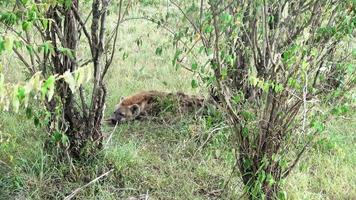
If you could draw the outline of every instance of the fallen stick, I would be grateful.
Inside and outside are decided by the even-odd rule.
[[[102,178],[106,176],[114,170],[115,169],[112,169],[108,171],[96,178],[91,181],[83,186],[76,189],[69,195],[64,198],[64,200],[69,200],[71,199],[76,195],[82,190],[92,184],[96,182]]]

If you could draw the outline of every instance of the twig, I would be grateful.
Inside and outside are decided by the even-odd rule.
[[[78,11],[75,7],[76,6],[72,6],[72,10],[73,12],[75,17],[81,26],[81,29],[83,29],[83,31],[88,40],[89,46],[93,45],[92,44],[92,41],[89,33],[87,29],[86,28],[85,23],[87,22],[83,22]],[[92,12],[91,10],[90,14]]]
[[[109,137],[106,143],[104,148],[106,148],[111,140],[112,136],[115,131],[117,127],[118,123],[117,122],[113,130],[109,136]]]
[[[122,18],[123,18],[125,13],[121,16],[122,8],[122,4],[123,0],[121,0],[119,4],[119,13],[118,15],[116,27],[115,26],[114,39],[112,49],[112,51],[109,59],[107,60],[106,61],[103,73],[102,74],[102,79],[104,78],[105,74],[106,74],[108,69],[111,64],[112,63],[115,52],[117,39],[119,26],[120,26]]]
[[[31,66],[25,59],[21,54],[21,53],[18,52],[16,48],[13,48],[13,50],[20,60],[33,75],[35,73],[35,69],[34,71],[33,66],[31,68]]]
[[[114,170],[115,169],[112,169],[108,171],[96,178],[91,181],[83,186],[76,189],[69,195],[64,198],[64,200],[69,200],[71,199],[82,190],[92,184],[96,182],[102,178],[106,176]]]
[[[193,156],[194,158],[196,154],[204,148],[204,147],[209,141],[212,137],[212,134],[218,131],[229,127],[230,126],[225,126],[221,127],[218,127],[214,129],[211,131],[210,132],[207,138],[199,148],[195,152]]]
[[[302,130],[303,134],[305,133],[305,129],[307,117],[307,113],[308,111],[307,106],[307,102],[308,86],[308,78],[305,78],[305,84],[303,90],[303,126]],[[308,77],[308,74],[306,69],[305,73],[305,77]]]
[[[148,190],[146,191],[145,200],[148,200],[149,196],[148,194]]]
[[[4,165],[5,166],[10,169],[12,168],[8,165],[8,164],[1,160],[0,159],[0,164]]]
[[[79,66],[82,67],[87,65],[92,62],[94,61],[91,59],[90,59],[86,61]]]
[[[205,37],[205,36],[201,30],[187,14],[175,1],[171,0],[170,1],[173,5],[179,9],[179,10],[192,26],[197,33],[199,33],[200,36],[202,40],[204,46],[206,47],[209,45],[207,45],[208,43],[206,38]]]

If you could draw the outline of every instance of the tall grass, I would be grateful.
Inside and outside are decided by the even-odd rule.
[[[231,177],[232,166],[234,162],[234,153],[229,146],[230,134],[228,129],[213,127],[208,119],[194,119],[188,116],[178,117],[171,121],[149,121],[128,123],[117,128],[108,146],[93,159],[83,164],[77,163],[75,171],[71,171],[67,161],[58,162],[53,155],[43,150],[47,136],[44,130],[34,127],[32,122],[26,119],[23,114],[16,115],[0,112],[0,199],[62,199],[71,192],[111,168],[116,169],[107,178],[85,189],[78,194],[78,199],[122,199],[147,193],[151,199],[237,199],[243,194],[240,181],[236,175]],[[182,69],[175,70],[171,62],[174,52],[170,40],[170,34],[157,28],[150,22],[136,20],[121,24],[116,56],[107,78],[108,95],[106,115],[110,114],[121,97],[143,90],[183,91],[189,93],[204,94],[204,90],[192,89],[190,84],[193,74]],[[354,114],[351,120],[338,119],[329,123],[324,134],[304,157],[302,162],[286,181],[285,186],[288,193],[288,199],[356,199],[356,180],[355,173],[356,159],[355,134],[356,124]],[[11,64],[4,66],[10,80],[21,80]],[[155,55],[156,47],[163,47],[162,55]],[[230,179],[223,196],[219,196],[225,184]],[[111,134],[112,128],[103,126],[107,134]],[[136,43],[138,38],[142,39],[142,46]],[[156,1],[145,1],[149,6]]]

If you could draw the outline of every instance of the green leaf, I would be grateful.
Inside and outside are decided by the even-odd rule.
[[[44,83],[41,89],[41,92],[43,97],[47,95],[48,99],[49,102],[52,99],[54,92],[55,76],[53,75],[49,77]]]
[[[46,54],[50,53],[54,51],[54,48],[51,41],[47,41],[41,45],[39,49],[40,51],[43,50],[45,54]]]
[[[350,63],[350,64],[347,65],[347,71],[349,75],[352,75],[355,71],[355,64]]]
[[[12,51],[13,45],[14,42],[12,37],[6,37],[4,41],[4,49],[8,51]]]
[[[198,65],[195,61],[193,64],[192,62],[191,68],[193,71],[197,70],[198,66]]]
[[[260,183],[264,182],[264,181],[266,178],[266,174],[264,170],[263,170],[259,173],[258,180]]]
[[[252,86],[256,87],[259,81],[259,79],[255,76],[251,75],[249,78],[249,81]]]
[[[244,100],[244,96],[243,92],[239,91],[241,92],[238,92],[237,94],[232,97],[232,100],[234,104],[239,104],[240,103],[243,98]]]
[[[209,25],[205,27],[204,32],[205,33],[209,34],[210,33],[213,31],[213,26],[211,25]]]
[[[249,131],[247,127],[243,127],[242,129],[242,133],[243,137],[246,137],[244,138],[248,137],[249,133]]]
[[[70,58],[74,58],[74,55],[73,50],[69,49],[70,48],[59,47],[58,50],[64,55],[69,57]]]
[[[228,74],[228,72],[227,68],[222,68],[221,71],[221,75],[222,79],[226,79]]]
[[[36,115],[33,120],[34,120],[34,123],[35,127],[39,127],[40,125],[40,121],[38,117]]]
[[[194,79],[192,79],[191,83],[191,87],[194,89],[198,87],[198,84],[196,80]]]
[[[66,134],[62,134],[62,136],[61,141],[64,146],[68,146],[69,144],[69,139],[67,135]]]
[[[61,141],[62,137],[62,133],[58,131],[55,131],[52,136],[52,140],[57,143],[57,142]]]
[[[281,200],[287,200],[287,193],[284,191],[279,191],[278,194],[278,199]]]
[[[72,0],[65,0],[64,3],[65,8],[68,9],[70,8],[72,4]]]
[[[139,38],[136,40],[136,44],[138,47],[142,46],[142,40],[143,39]]]
[[[268,174],[266,178],[266,180],[268,184],[270,187],[274,185],[276,182],[271,174]]]
[[[47,19],[41,19],[42,25],[42,26],[44,29],[48,29],[49,25],[49,20]]]
[[[33,116],[32,109],[30,108],[26,108],[26,115],[27,119],[31,119]]]
[[[283,85],[278,83],[279,84],[275,84],[274,89],[276,93],[281,93],[284,89]]]
[[[18,101],[22,101],[25,97],[26,96],[25,89],[24,87],[18,87],[17,91],[17,95],[16,93],[18,99],[20,100]]]
[[[233,18],[232,15],[231,15],[228,13],[224,13],[221,17],[221,18],[223,22],[223,23],[227,24],[231,23]]]
[[[17,113],[19,110],[20,105],[20,101],[17,95],[18,89],[18,87],[16,86],[13,92],[12,103],[12,107],[14,112]]]
[[[31,29],[32,25],[32,22],[28,21],[24,21],[22,24],[22,29],[25,31],[29,31],[27,30]]]
[[[127,52],[124,52],[122,58],[124,60],[126,60],[128,57],[129,56]]]
[[[323,123],[322,122],[315,119],[311,122],[311,127],[317,131],[317,132],[321,132],[325,130],[325,127]]]
[[[33,21],[37,19],[37,15],[36,10],[32,10],[28,12],[28,19],[29,21]]]
[[[33,55],[34,49],[32,45],[26,44],[26,48],[29,54],[32,55]]]
[[[172,65],[175,66],[176,66],[177,62],[178,59],[182,52],[183,51],[177,50],[176,51],[172,61]]]
[[[0,55],[4,50],[5,52],[5,42],[1,36],[0,38]]]
[[[4,81],[4,76],[1,72],[0,75],[0,99],[5,92]]]
[[[162,51],[163,51],[162,47],[157,47],[155,53],[156,55],[161,56],[162,55]]]

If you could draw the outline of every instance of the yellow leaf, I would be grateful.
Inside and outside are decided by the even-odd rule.
[[[61,76],[63,77],[65,81],[68,85],[72,92],[75,93],[76,89],[76,84],[75,80],[73,76],[70,72],[71,71],[67,71]]]

